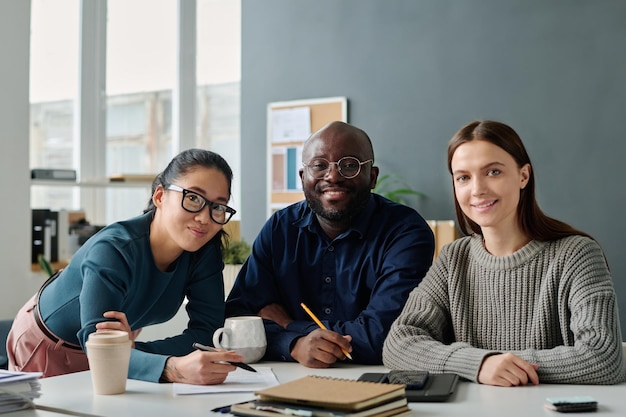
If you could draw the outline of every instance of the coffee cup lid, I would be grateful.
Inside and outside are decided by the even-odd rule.
[[[123,343],[128,341],[129,337],[127,332],[116,330],[105,330],[107,331],[94,332],[89,335],[88,342],[92,342],[100,344],[110,344]]]

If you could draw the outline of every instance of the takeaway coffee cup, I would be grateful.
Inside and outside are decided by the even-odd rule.
[[[257,316],[241,316],[239,317],[231,317],[226,319],[223,327],[216,330],[213,336],[213,343],[215,347],[228,350],[234,350],[244,357],[244,362],[251,363],[257,362],[263,357],[267,345],[265,331],[262,318]]]
[[[107,395],[124,393],[126,389],[131,348],[131,342],[127,332],[115,330],[109,330],[107,331],[95,332],[90,334],[86,343],[86,347],[94,393]]]

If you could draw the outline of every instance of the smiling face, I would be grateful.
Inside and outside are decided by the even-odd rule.
[[[339,173],[336,164],[332,164],[327,174],[323,178],[315,179],[306,167],[300,170],[304,194],[308,204],[317,216],[321,224],[339,224],[348,225],[354,215],[361,211],[369,199],[370,191],[375,185],[378,172],[378,168],[372,166],[373,162],[369,162],[362,165],[359,174],[353,178],[347,179]],[[323,158],[330,162],[336,162],[345,157],[353,157],[362,162],[373,159],[373,154],[369,140],[360,130],[343,123],[333,123],[314,134],[306,143],[303,150],[302,159],[306,164],[316,158]]]
[[[189,212],[182,208],[181,203],[183,195],[180,191],[166,190],[159,186],[153,196],[153,201],[158,210],[153,221],[151,231],[151,242],[153,249],[153,253],[158,264],[169,264],[184,251],[195,252],[211,240],[223,227],[211,219],[208,203],[201,211],[194,213]],[[213,202],[226,205],[230,198],[228,181],[224,173],[215,168],[199,167],[190,170],[176,179],[175,185],[194,192]]]
[[[519,224],[517,216],[517,209],[520,199],[520,190],[527,185],[530,172],[530,165],[526,164],[520,168],[511,155],[501,148],[485,140],[477,139],[464,143],[457,148],[452,156],[451,163],[455,196],[461,209],[465,215],[481,227],[484,235],[485,228],[506,233],[519,230]]]

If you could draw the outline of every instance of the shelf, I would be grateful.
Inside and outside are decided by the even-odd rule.
[[[70,262],[52,262],[51,264],[52,268],[54,271],[58,271],[58,270],[66,267],[69,263]],[[43,272],[41,267],[38,263],[34,263],[32,264],[31,265],[31,271],[34,272]]]
[[[151,181],[110,181],[106,180],[96,181],[82,181],[78,182],[61,180],[31,180],[31,185],[36,186],[46,186],[69,187],[80,187],[103,188],[142,188],[151,187]]]

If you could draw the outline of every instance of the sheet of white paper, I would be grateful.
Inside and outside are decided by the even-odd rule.
[[[217,393],[251,392],[280,384],[270,367],[253,366],[257,371],[256,373],[247,371],[240,368],[233,372],[229,373],[224,383],[216,385],[197,385],[177,383],[173,383],[173,392],[177,395],[202,394]]]
[[[17,372],[4,370],[0,370],[0,384],[7,384],[19,381],[23,381],[34,380],[38,379],[42,376],[43,372]]]
[[[273,110],[271,114],[272,128],[272,143],[278,143],[301,141],[305,141],[311,133],[311,120],[309,107],[295,107],[297,108],[277,109]]]

